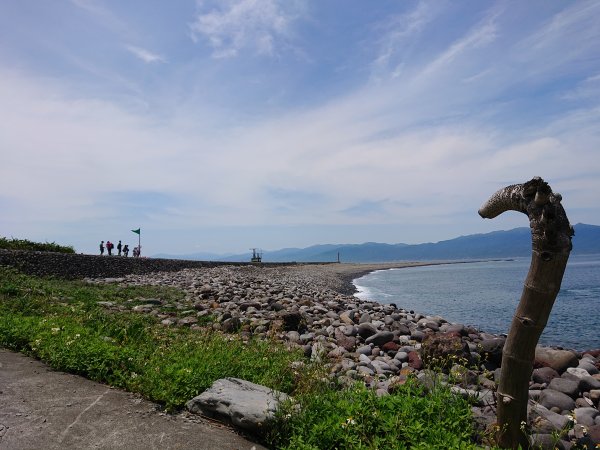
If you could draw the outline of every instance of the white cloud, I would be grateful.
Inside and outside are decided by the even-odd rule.
[[[74,5],[92,14],[100,16],[105,16],[109,15],[108,11],[96,0],[70,0]]]
[[[120,17],[115,14],[107,7],[105,3],[97,0],[70,0],[72,4],[89,14],[92,17],[99,23],[105,27],[122,36],[129,36],[131,33],[131,26]]]
[[[384,30],[377,43],[377,54],[372,64],[372,75],[376,80],[390,73],[394,76],[398,76],[401,72],[406,60],[411,54],[415,40],[421,37],[423,30],[443,11],[444,7],[440,1],[433,4],[426,1],[420,1],[414,9],[404,14],[394,16],[376,28]]]
[[[228,0],[215,3],[215,7],[209,10],[201,1],[199,5],[199,12],[194,22],[190,25],[191,37],[196,42],[202,39],[206,39],[213,50],[213,58],[224,58],[233,57],[246,50],[262,55],[273,55],[280,40],[288,40],[292,22],[297,19],[299,11],[297,2],[272,0]]]
[[[539,51],[545,48],[554,48],[561,43],[566,35],[575,35],[580,37],[582,43],[592,46],[596,43],[588,41],[589,38],[598,37],[600,33],[595,25],[600,11],[600,3],[594,0],[589,0],[569,3],[565,9],[556,14],[541,27],[533,32],[528,39],[526,44],[531,46],[533,51]],[[571,49],[575,51],[578,49]]]
[[[429,64],[423,71],[423,75],[428,75],[448,65],[461,55],[469,50],[477,49],[485,46],[494,41],[497,35],[497,28],[493,19],[488,19],[477,26],[467,34],[456,41],[439,56]]]
[[[514,47],[512,59],[527,69],[523,75],[539,75],[550,76],[571,71],[581,71],[594,66],[600,38],[600,30],[597,24],[600,13],[600,2],[593,0],[567,3],[566,7],[540,26],[534,29]]]
[[[166,63],[165,59],[161,56],[148,50],[136,46],[130,45],[126,45],[126,49],[139,59],[147,63],[158,63],[156,62]]]
[[[561,97],[566,100],[577,101],[598,100],[600,97],[600,74],[593,76],[587,78],[578,84],[575,88],[568,91]]]

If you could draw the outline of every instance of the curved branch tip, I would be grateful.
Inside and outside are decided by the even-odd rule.
[[[541,177],[537,176],[524,183],[507,186],[497,191],[483,204],[477,213],[483,218],[493,219],[504,212],[511,210],[521,212],[528,216],[532,233],[534,248],[543,251],[557,252],[571,249],[571,237],[574,231],[569,223],[565,212],[561,204],[562,196],[557,193],[553,193],[551,187]]]

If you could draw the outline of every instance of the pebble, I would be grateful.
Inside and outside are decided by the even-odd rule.
[[[438,316],[427,316],[390,305],[385,305],[343,294],[344,280],[336,273],[316,264],[279,267],[257,266],[225,266],[185,269],[178,272],[159,272],[107,280],[127,286],[154,285],[175,287],[185,291],[185,298],[177,302],[160,299],[136,299],[131,303],[103,302],[98,304],[107,309],[155,315],[163,326],[200,328],[207,325],[216,330],[261,338],[274,338],[301,349],[305,356],[330,363],[331,376],[344,386],[360,381],[377,390],[377,395],[387,395],[413,375],[425,385],[442,381],[449,384],[457,394],[466,396],[476,401],[473,407],[475,425],[495,423],[494,390],[500,374],[501,353],[506,337],[489,334],[461,324],[450,323]],[[583,355],[574,351],[537,346],[530,393],[530,422],[539,440],[544,441],[549,433],[568,426],[572,437],[582,434],[568,415],[574,413],[589,427],[600,421],[600,377],[598,370],[600,350],[593,350]],[[455,366],[453,370],[456,376],[448,378],[446,374],[431,375],[421,356],[422,350],[436,340],[431,337],[443,334],[456,337],[470,360],[467,372]],[[95,279],[88,282],[103,283],[107,279]]]

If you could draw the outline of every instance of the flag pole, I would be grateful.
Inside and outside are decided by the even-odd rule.
[[[133,232],[137,234],[138,235],[138,239],[137,256],[139,257],[141,254],[141,228],[136,229],[138,230],[130,230]],[[134,254],[135,256],[135,253]]]

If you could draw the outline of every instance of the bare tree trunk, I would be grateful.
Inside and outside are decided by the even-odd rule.
[[[538,176],[525,183],[508,186],[498,191],[479,209],[480,217],[491,219],[508,210],[520,211],[528,216],[532,233],[532,254],[531,263],[520,300],[504,347],[501,368],[501,378],[497,393],[498,401],[497,413],[499,426],[498,443],[502,448],[528,448],[530,444],[525,429],[527,414],[528,388],[533,366],[536,345],[546,324],[556,297],[559,291],[567,261],[572,247],[571,238],[574,233],[562,206],[560,194],[554,194],[548,184]]]

